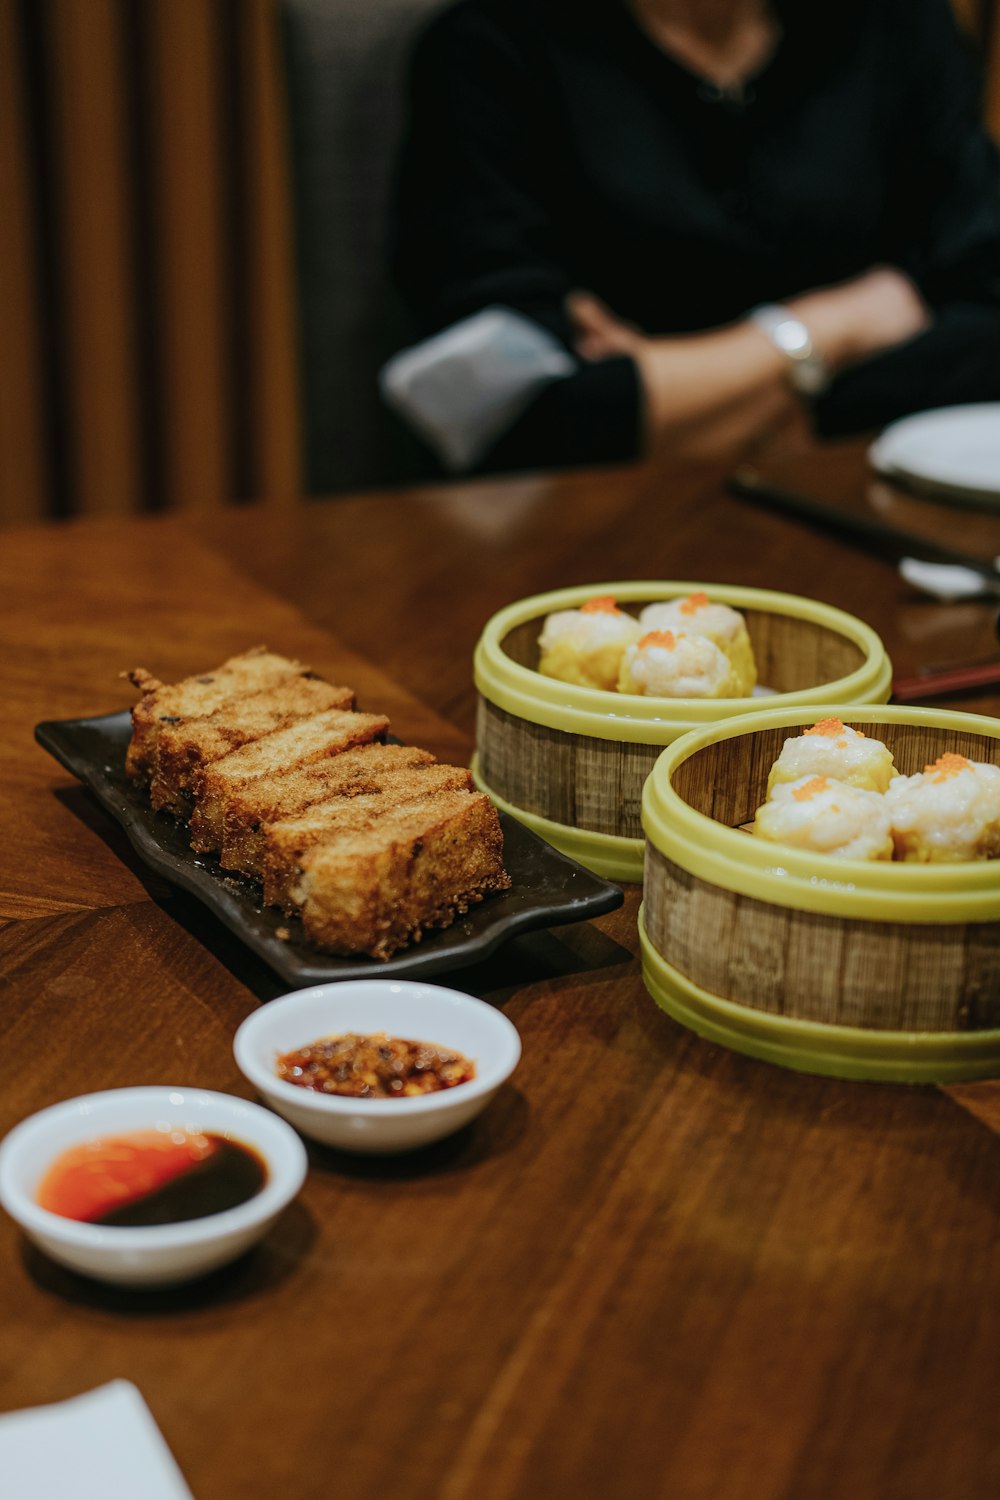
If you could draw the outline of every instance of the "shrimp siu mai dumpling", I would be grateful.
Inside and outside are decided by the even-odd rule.
[[[876,792],[884,792],[896,773],[892,755],[885,744],[845,725],[840,718],[832,717],[820,721],[800,735],[788,738],[770,771],[767,788],[768,797],[777,785],[811,776],[823,776]]]
[[[950,751],[915,775],[897,777],[885,794],[897,859],[923,863],[990,859],[1000,857],[1000,766],[972,761]]]
[[[540,657],[538,671],[547,676],[582,686],[614,690],[617,684],[621,660],[627,646],[637,641],[643,632],[637,620],[619,608],[611,595],[590,599],[579,608],[554,612],[546,618],[539,640]]]
[[[708,637],[727,657],[732,667],[734,687],[724,696],[751,696],[757,679],[757,669],[752,646],[744,617],[740,612],[724,604],[710,601],[705,592],[695,592],[685,597],[649,604],[640,613],[640,622],[648,631],[663,630]]]
[[[738,695],[735,675],[729,658],[706,636],[658,629],[643,635],[638,642],[627,647],[622,659],[618,684],[619,692],[671,698],[720,698]]]
[[[770,842],[841,858],[876,861],[892,859],[894,847],[886,798],[881,793],[815,774],[776,785],[768,801],[758,808],[753,825],[753,834]]]

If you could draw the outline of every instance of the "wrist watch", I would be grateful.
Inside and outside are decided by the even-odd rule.
[[[806,325],[787,308],[778,304],[764,304],[753,309],[749,314],[749,321],[761,330],[787,359],[790,384],[798,394],[809,397],[818,396],[826,390],[830,381],[830,372],[814,347],[812,338]]]

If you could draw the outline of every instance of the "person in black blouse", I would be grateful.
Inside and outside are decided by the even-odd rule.
[[[944,0],[595,0],[461,0],[431,20],[416,49],[392,224],[392,268],[421,336],[383,371],[383,395],[452,470],[488,470],[626,460],[667,450],[680,458],[734,461],[783,424],[807,418],[820,436],[868,432],[912,410],[1000,397],[1000,154],[982,126],[979,66]]]

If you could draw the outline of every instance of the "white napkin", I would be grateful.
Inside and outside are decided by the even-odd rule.
[[[422,436],[449,470],[459,471],[481,458],[544,385],[573,373],[577,364],[550,332],[509,308],[495,305],[476,313],[393,357],[380,371],[379,382],[383,398]]]
[[[131,1382],[119,1379],[76,1397],[54,1404],[0,1415],[0,1500],[130,1500],[194,1500],[139,1390]]]
[[[905,580],[915,587],[943,602],[955,602],[962,599],[980,597],[987,593],[987,587],[981,574],[961,565],[932,563],[924,560],[907,557],[900,560],[898,570]],[[1000,570],[1000,556],[993,564]]]

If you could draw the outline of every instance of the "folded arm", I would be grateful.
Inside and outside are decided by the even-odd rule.
[[[410,110],[412,126],[400,176],[394,258],[395,274],[426,336],[491,306],[509,307],[546,329],[575,360],[570,372],[536,389],[505,432],[471,466],[490,469],[620,460],[668,451],[678,459],[731,461],[782,425],[804,421],[804,406],[789,386],[787,361],[746,317],[703,331],[673,335],[638,330],[574,291],[575,246],[563,242],[558,206],[559,176],[548,147],[558,132],[536,57],[471,10],[458,26],[432,27],[417,57]],[[872,428],[897,414],[902,391],[911,409],[943,399],[992,399],[993,392],[980,384],[984,357],[964,358],[965,344],[978,340],[972,319],[960,315],[956,332],[949,300],[964,283],[975,298],[1000,301],[997,260],[1000,249],[1000,205],[987,202],[994,153],[966,108],[951,113],[942,106],[940,117],[921,121],[920,135],[934,140],[931,202],[916,202],[914,242],[923,247],[898,265],[867,268],[846,282],[788,296],[784,303],[804,322],[835,380],[809,415],[820,431],[839,432]],[[956,359],[966,371],[947,380],[939,355]]]

